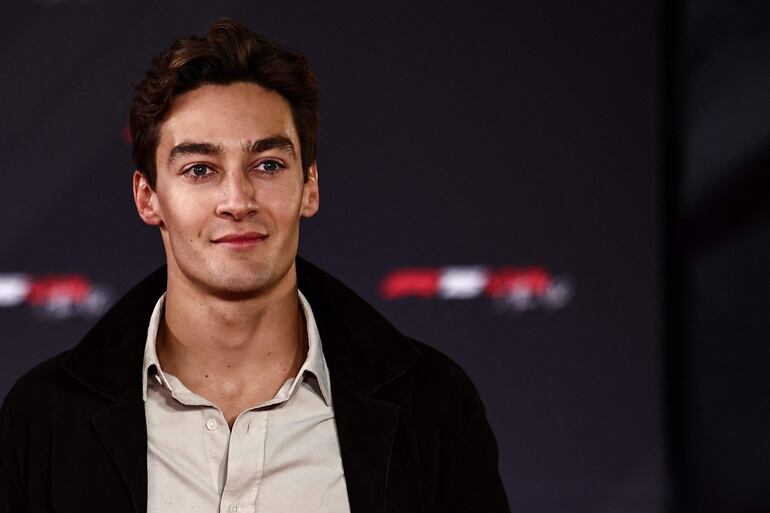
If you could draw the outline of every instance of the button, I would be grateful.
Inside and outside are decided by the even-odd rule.
[[[236,503],[231,506],[231,509],[232,513],[240,513],[242,510],[241,506]]]
[[[208,419],[206,422],[206,427],[209,431],[213,431],[217,429],[218,425],[217,421],[214,419]]]

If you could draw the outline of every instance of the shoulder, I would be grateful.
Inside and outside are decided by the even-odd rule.
[[[484,415],[484,407],[478,391],[471,379],[461,366],[451,358],[434,347],[413,339],[408,339],[419,352],[419,356],[411,367],[391,385],[409,398],[406,402],[414,417],[434,420],[439,419],[459,427],[476,418]]]
[[[476,389],[468,375],[458,363],[439,350],[429,345],[414,339],[408,338],[418,351],[420,355],[415,363],[413,371],[418,379],[435,383],[439,386],[455,392],[461,391],[473,395],[478,395]]]
[[[12,387],[4,399],[0,408],[0,451],[4,454],[9,454],[9,451],[16,451],[20,454],[28,450],[30,441],[37,433],[37,439],[48,439],[47,434],[51,423],[49,416],[52,405],[57,405],[60,401],[55,397],[63,376],[63,363],[68,355],[68,351],[53,357],[38,365],[20,377]]]
[[[64,370],[64,364],[72,350],[67,350],[52,357],[35,366],[19,377],[7,396],[14,396],[21,395],[26,396],[40,392],[62,378]]]
[[[2,405],[3,415],[9,415],[17,419],[24,417],[34,417],[35,412],[59,408],[66,405],[66,398],[70,393],[72,387],[77,385],[73,378],[65,371],[65,364],[72,350],[67,350],[39,364],[21,376],[10,389],[5,398]]]

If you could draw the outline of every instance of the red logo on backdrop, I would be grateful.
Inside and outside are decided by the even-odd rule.
[[[26,305],[30,306],[47,318],[63,319],[78,316],[94,317],[102,314],[110,304],[111,295],[106,288],[92,283],[85,275],[74,273],[72,274],[54,274],[35,276],[24,274],[0,274],[0,307],[12,307]]]
[[[132,143],[132,139],[129,125],[124,125],[124,126],[121,131],[121,137],[123,141],[126,145],[131,145]]]
[[[574,288],[571,281],[562,276],[555,276],[542,266],[514,267],[509,266],[496,268],[484,266],[447,266],[441,267],[404,268],[391,271],[381,280],[380,289],[382,297],[388,300],[398,300],[411,297],[425,299],[454,300],[468,300],[482,297],[486,297],[508,310],[519,312],[541,308],[551,310],[560,309],[567,305],[574,295]]]

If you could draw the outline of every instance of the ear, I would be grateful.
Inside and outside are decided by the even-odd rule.
[[[310,166],[308,171],[308,175],[303,185],[303,194],[301,212],[302,217],[309,218],[316,214],[319,209],[319,197],[318,174],[317,163],[313,162]]]
[[[140,170],[135,170],[133,177],[133,192],[135,204],[140,217],[146,224],[154,226],[161,224],[162,220],[159,214],[157,204],[157,197],[155,192],[150,186],[145,175]]]

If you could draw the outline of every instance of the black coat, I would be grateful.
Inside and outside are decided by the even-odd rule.
[[[329,370],[340,448],[352,513],[417,512],[500,513],[509,511],[497,467],[497,447],[478,395],[465,373],[446,356],[401,334],[363,300],[330,275],[297,258],[298,285],[313,308]],[[166,284],[166,269],[159,270],[131,290],[94,327],[74,349],[50,359],[20,378],[8,395],[0,412],[0,512],[145,512],[147,499],[146,429],[141,387],[143,353],[150,315]]]

